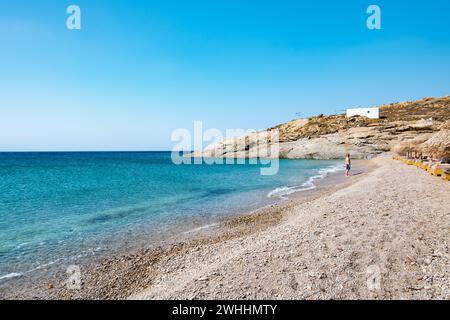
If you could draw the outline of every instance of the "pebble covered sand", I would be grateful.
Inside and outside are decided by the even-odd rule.
[[[371,160],[379,167],[351,184],[337,191],[289,208],[282,222],[261,232],[219,243],[203,246],[167,261],[150,287],[130,298],[137,299],[369,299],[450,299],[450,260],[449,254],[450,232],[450,184],[414,167],[385,158]]]
[[[354,175],[342,182],[322,185],[317,191],[299,193],[287,201],[260,210],[250,215],[242,215],[222,222],[219,226],[206,229],[188,240],[155,248],[140,249],[126,254],[109,257],[83,267],[81,290],[67,290],[64,273],[54,279],[28,285],[25,289],[2,293],[2,298],[49,299],[450,299],[450,259],[449,254],[450,232],[450,184],[421,170],[386,157],[380,157],[364,163],[363,170],[355,170]]]

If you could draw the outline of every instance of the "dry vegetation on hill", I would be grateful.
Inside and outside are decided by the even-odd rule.
[[[298,140],[304,138],[312,138],[347,130],[351,128],[371,126],[384,126],[393,122],[401,121],[405,122],[415,121],[423,119],[433,119],[434,121],[441,122],[450,119],[450,96],[439,98],[426,98],[416,101],[396,103],[380,106],[380,119],[371,119],[359,116],[348,118],[344,115],[335,115],[327,116],[321,115],[312,117],[305,121],[304,119],[296,120],[270,128],[269,130],[278,129],[280,133],[280,142],[289,142]]]
[[[381,106],[380,111],[381,120],[390,121],[412,121],[429,118],[438,121],[450,120],[450,96],[439,98],[426,98],[417,101],[397,103]]]
[[[278,130],[279,138],[279,154],[272,156],[277,157],[295,159],[303,158],[312,159],[320,159],[343,158],[348,152],[355,158],[368,158],[381,153],[392,150],[400,144],[409,142],[415,139],[423,140],[426,135],[431,135],[446,129],[442,127],[446,121],[450,120],[450,96],[438,98],[426,98],[416,101],[396,103],[380,106],[380,119],[371,119],[362,116],[346,117],[346,115],[320,115],[305,119],[298,119],[267,129],[267,131]],[[257,134],[250,134],[246,136],[226,140],[210,145],[202,152],[195,152],[194,156],[252,158],[265,156],[265,152],[261,152],[262,148],[267,151],[269,147],[260,145],[272,140],[266,140]]]

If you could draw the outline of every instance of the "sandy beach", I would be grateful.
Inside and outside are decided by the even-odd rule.
[[[150,247],[119,255],[110,256],[82,267],[82,290],[68,290],[66,284],[67,275],[62,271],[57,278],[27,285],[24,289],[1,293],[3,298],[64,299],[410,299],[450,299],[449,261],[450,211],[447,204],[450,194],[450,184],[427,173],[384,156],[370,160],[355,162],[353,176],[344,179],[342,171],[317,182],[318,189],[294,194],[286,201],[225,220],[213,226],[182,234],[172,242],[156,247]]]
[[[140,292],[129,297],[133,299],[371,299],[450,299],[450,272],[449,249],[450,233],[449,184],[414,167],[383,157],[371,160],[377,167],[368,174],[351,178],[352,183],[334,192],[326,192],[321,197],[287,207],[280,222],[264,231],[212,244],[199,246],[181,255],[175,255],[161,264],[152,285]]]

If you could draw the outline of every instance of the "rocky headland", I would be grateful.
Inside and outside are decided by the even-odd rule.
[[[297,119],[268,129],[262,132],[257,132],[212,144],[200,152],[193,152],[194,156],[234,158],[252,158],[264,155],[268,157],[278,157],[270,152],[271,140],[270,132],[278,132],[279,150],[279,157],[290,159],[325,159],[342,158],[349,152],[353,158],[366,159],[391,150],[405,141],[420,140],[424,142],[431,138],[434,134],[447,129],[450,118],[450,96],[438,98],[425,98],[421,100],[396,103],[379,106],[380,114],[380,119],[372,119],[362,116],[348,117],[344,114],[336,115],[320,115],[305,119]]]

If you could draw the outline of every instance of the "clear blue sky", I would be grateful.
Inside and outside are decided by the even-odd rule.
[[[298,111],[305,116],[321,113],[335,113],[351,106],[367,106],[432,96],[450,95],[450,0],[411,1],[351,0],[342,1],[194,0],[172,1],[168,0],[124,1],[112,0],[34,1],[0,1],[0,150],[169,150],[174,145],[169,138],[175,128],[192,128],[194,120],[202,120],[207,128],[226,128],[261,129],[293,119]],[[66,27],[66,7],[71,4],[79,5],[82,12],[82,30],[70,32]],[[382,12],[382,30],[371,31],[366,28],[366,9],[371,4],[380,5]]]

